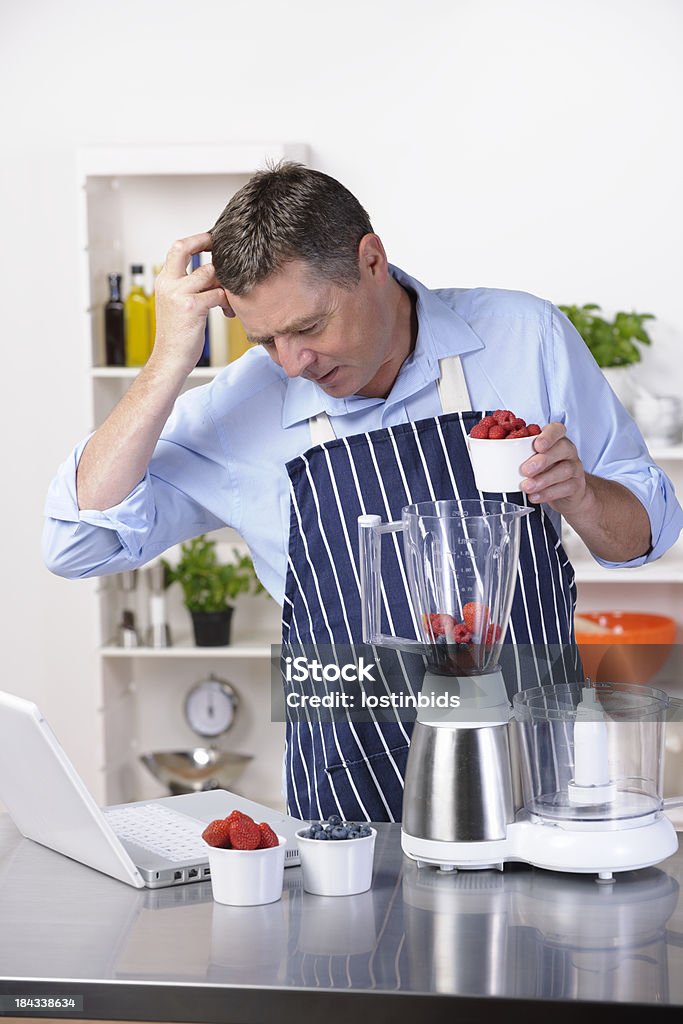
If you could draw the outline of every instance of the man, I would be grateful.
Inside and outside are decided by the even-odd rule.
[[[383,246],[360,203],[334,178],[289,162],[253,177],[231,200],[212,231],[174,242],[157,281],[157,333],[153,354],[124,397],[92,437],[79,444],[51,486],[46,506],[45,558],[52,571],[74,578],[120,571],[142,564],[181,539],[229,524],[249,543],[260,580],[283,607],[283,643],[358,643],[362,638],[355,534],[358,514],[369,512],[396,520],[403,505],[422,500],[478,497],[464,437],[485,412],[505,407],[542,427],[517,501],[534,503],[520,554],[521,573],[510,621],[510,636],[516,644],[567,644],[573,640],[574,577],[558,539],[563,516],[603,564],[637,565],[660,556],[679,536],[683,515],[667,477],[651,462],[640,434],[611,391],[578,334],[554,306],[527,294],[484,289],[432,291],[388,263]],[[286,772],[289,809],[303,819],[341,813],[344,818],[399,819],[409,728],[397,717],[391,721],[288,724]],[[177,396],[202,351],[206,313],[215,305],[240,318],[257,347],[221,372],[211,384]],[[397,558],[386,566],[394,631],[405,636],[415,632]],[[192,254],[212,250],[213,264],[186,273]]]

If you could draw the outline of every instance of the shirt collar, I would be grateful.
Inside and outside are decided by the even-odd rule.
[[[357,395],[337,399],[328,395],[313,382],[301,377],[288,379],[283,407],[282,425],[286,428],[323,412],[330,416],[340,416],[392,400],[402,400],[440,377],[439,360],[447,356],[458,355],[481,348],[484,344],[463,318],[436,293],[427,288],[419,281],[390,264],[389,269],[392,275],[402,286],[415,294],[418,331],[415,349],[403,365],[388,398],[369,398]]]

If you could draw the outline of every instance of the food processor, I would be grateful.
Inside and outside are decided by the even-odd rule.
[[[423,655],[426,667],[416,719],[405,774],[401,847],[412,860],[444,870],[502,868],[506,861],[521,861],[551,870],[597,874],[599,880],[610,881],[614,873],[654,865],[677,851],[676,831],[662,810],[664,721],[671,707],[683,704],[651,687],[581,681],[520,690],[510,703],[499,662],[517,580],[521,522],[533,509],[507,502],[474,500],[425,502],[404,507],[401,520],[383,523],[379,515],[359,516],[360,578],[364,643]],[[385,592],[381,571],[381,537],[403,532],[403,562],[415,633],[413,639],[382,631],[383,622],[391,623],[391,595]]]

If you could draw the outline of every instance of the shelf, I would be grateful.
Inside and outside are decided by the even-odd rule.
[[[133,379],[138,375],[142,367],[93,367],[91,370],[91,377],[101,379]],[[202,379],[211,379],[224,367],[218,366],[211,366],[207,367],[197,367],[190,372],[189,378]]]
[[[650,450],[650,454],[654,462],[676,461],[683,460],[683,443],[666,447],[655,447]]]
[[[225,646],[209,647],[198,647],[190,642],[189,638],[183,637],[180,642],[169,648],[154,648],[143,646],[131,648],[108,646],[101,648],[100,653],[105,658],[143,659],[158,658],[195,658],[258,659],[271,659],[271,645],[279,644],[279,637],[258,637],[248,641],[238,641]]]
[[[568,552],[575,570],[577,583],[599,583],[615,585],[630,584],[683,584],[683,553],[676,552],[661,560],[635,568],[607,569],[592,561],[588,561],[583,557],[572,558],[572,553]]]

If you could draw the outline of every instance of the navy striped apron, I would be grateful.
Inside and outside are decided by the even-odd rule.
[[[287,463],[291,496],[289,552],[283,611],[282,650],[292,645],[354,645],[362,643],[357,523],[360,514],[380,514],[384,521],[400,519],[403,506],[423,501],[482,498],[475,484],[466,441],[467,434],[485,412],[472,412],[459,357],[442,360],[439,390],[443,415],[337,439],[325,414],[310,422],[314,447]],[[367,721],[323,719],[312,711],[287,722],[284,771],[289,813],[305,820],[325,818],[334,813],[348,820],[401,821],[403,785],[412,724],[391,710]],[[520,650],[547,651],[546,665],[558,659],[551,651],[559,651],[561,682],[577,678],[566,647],[574,643],[573,618],[576,595],[573,571],[552,524],[540,506],[522,521],[518,577],[506,640],[515,660]],[[384,586],[382,631],[421,640],[409,598],[400,537],[392,533],[382,565]],[[527,688],[547,682],[531,657],[531,665],[517,674]],[[418,694],[423,679],[412,666],[408,686]],[[504,500],[526,505],[525,494],[505,494]],[[398,673],[406,671],[402,655],[384,651],[399,660]]]

